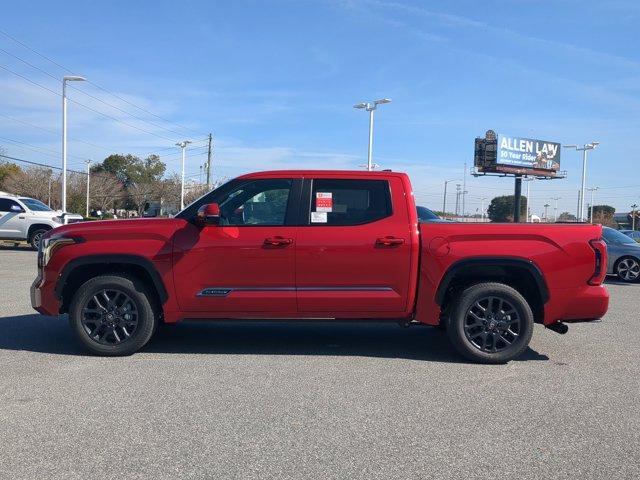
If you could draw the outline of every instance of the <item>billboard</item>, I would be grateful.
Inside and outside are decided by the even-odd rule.
[[[535,139],[509,136],[502,134],[497,134],[497,147],[496,164],[520,168],[557,172],[560,168],[560,153],[561,149],[559,143]]]
[[[560,171],[560,157],[561,145],[556,142],[497,134],[490,129],[484,138],[475,138],[474,165],[478,174],[497,174],[530,175],[551,178],[563,178],[566,174]]]

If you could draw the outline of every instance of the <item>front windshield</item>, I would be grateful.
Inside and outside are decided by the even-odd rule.
[[[48,206],[42,202],[38,200],[30,198],[20,198],[19,200],[26,205],[29,210],[34,211],[52,211],[52,209]]]
[[[607,227],[603,227],[603,236],[606,242],[609,243],[633,244],[637,243],[633,239],[624,234],[617,230]]]

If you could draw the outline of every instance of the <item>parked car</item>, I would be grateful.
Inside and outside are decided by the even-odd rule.
[[[417,213],[419,222],[433,222],[437,223],[444,222],[448,221],[439,216],[428,208],[421,206],[416,206]]]
[[[608,292],[603,286],[607,254],[600,225],[419,223],[408,175],[392,172],[292,171],[258,172],[242,176],[206,194],[172,218],[89,222],[63,226],[45,234],[38,257],[38,275],[31,288],[31,306],[44,315],[68,313],[74,334],[89,351],[103,355],[125,355],[137,351],[149,341],[159,322],[174,323],[186,319],[343,320],[399,322],[404,325],[444,326],[454,347],[469,360],[500,364],[521,355],[529,344],[535,322],[561,334],[567,331],[566,323],[599,319],[608,309]]]
[[[640,231],[634,230],[620,230],[620,232],[626,235],[631,238],[637,242],[640,242]]]
[[[28,241],[33,249],[37,250],[42,236],[47,232],[61,225],[82,221],[82,216],[55,211],[45,204],[36,199],[11,195],[0,191],[0,240]]]
[[[640,278],[640,244],[620,231],[607,227],[603,227],[603,239],[607,243],[608,255],[608,264],[607,273],[614,274],[621,280],[625,282],[637,282]]]

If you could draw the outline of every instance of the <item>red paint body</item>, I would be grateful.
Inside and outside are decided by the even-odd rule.
[[[55,315],[61,312],[62,302],[54,290],[70,261],[88,256],[130,255],[149,260],[157,272],[168,295],[163,305],[164,321],[171,323],[184,319],[249,318],[309,318],[413,320],[434,326],[440,322],[440,307],[436,300],[436,293],[448,270],[461,260],[496,258],[521,259],[534,265],[543,275],[549,294],[541,320],[544,324],[595,319],[604,315],[608,306],[608,293],[602,285],[589,285],[595,269],[595,253],[588,241],[601,238],[601,226],[594,225],[418,223],[411,185],[406,174],[392,172],[298,171],[278,171],[246,175],[239,179],[381,179],[389,182],[393,215],[366,224],[349,226],[310,225],[260,226],[201,226],[189,219],[143,219],[81,223],[58,228],[48,235],[78,237],[84,241],[58,249],[31,287],[33,308],[44,314]],[[231,291],[223,296],[198,296],[204,289],[230,287]]]

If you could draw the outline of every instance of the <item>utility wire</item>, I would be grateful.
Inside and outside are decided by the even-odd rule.
[[[0,154],[0,158],[7,159],[32,165],[34,165],[56,170],[62,170],[62,168],[60,167],[50,165],[37,162],[35,162],[14,157]],[[67,172],[70,172],[78,174],[86,175],[86,172],[79,171],[67,169]]]
[[[131,106],[158,119],[170,124],[174,125],[182,129],[196,134],[196,136],[201,136],[201,133],[196,133],[196,131],[190,128],[175,122],[170,121],[144,108],[137,105],[129,100],[125,99],[90,80],[84,80],[89,84]],[[8,38],[17,44],[49,62],[68,73],[74,74],[73,71],[48,57],[21,41],[1,29],[0,34]]]

